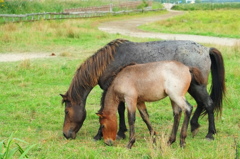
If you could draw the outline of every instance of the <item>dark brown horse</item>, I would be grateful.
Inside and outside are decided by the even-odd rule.
[[[188,91],[192,97],[197,101],[197,108],[191,120],[191,130],[194,136],[200,126],[198,120],[201,114],[208,114],[209,128],[205,138],[214,139],[212,135],[216,133],[214,117],[214,112],[221,113],[222,107],[222,101],[225,89],[225,75],[223,59],[220,51],[214,48],[208,48],[191,41],[161,41],[138,43],[120,39],[116,39],[97,51],[95,54],[90,57],[78,68],[66,93],[62,95],[65,106],[65,118],[63,128],[63,133],[66,138],[75,138],[85,119],[86,115],[86,111],[85,107],[86,99],[92,88],[98,84],[103,90],[107,89],[111,77],[113,73],[118,71],[121,68],[133,62],[138,63],[144,63],[157,61],[174,60],[181,62],[187,66],[196,67],[200,70],[204,78],[204,84],[199,85],[192,83]],[[126,128],[124,114],[125,106],[123,102],[118,107],[120,121],[119,126],[118,136],[125,139],[125,134]],[[206,88],[209,74],[211,71],[212,77],[212,81],[211,94],[209,95]],[[98,133],[94,138],[99,140],[101,137],[101,128]]]
[[[101,105],[103,105],[97,114],[100,118],[99,119],[102,130],[104,141],[107,145],[112,145],[114,140],[116,139],[117,131],[117,117],[116,113],[120,102],[126,102],[128,113],[128,119],[130,131],[128,148],[131,148],[135,141],[135,130],[134,125],[136,116],[135,114],[137,107],[143,120],[147,126],[151,135],[155,135],[156,133],[151,125],[146,107],[145,102],[150,102],[157,101],[169,96],[172,106],[174,117],[174,122],[171,135],[168,142],[170,145],[175,141],[181,115],[181,111],[185,111],[185,116],[181,131],[180,140],[180,145],[181,147],[185,146],[185,139],[187,135],[187,130],[190,117],[192,110],[192,106],[186,101],[185,96],[189,88],[191,82],[193,83],[202,84],[204,80],[199,70],[195,68],[190,68],[177,61],[162,61],[158,62],[153,62],[149,63],[132,65],[126,67],[118,73],[111,84],[105,92],[104,92]]]

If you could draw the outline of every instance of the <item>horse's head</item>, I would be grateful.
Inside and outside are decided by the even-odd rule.
[[[86,117],[86,111],[84,105],[84,103],[76,103],[71,100],[68,96],[69,95],[65,95],[59,94],[61,95],[63,99],[62,98],[62,103],[65,103],[65,115],[63,127],[63,134],[67,139],[72,138],[70,139],[74,139],[76,138],[76,134],[79,130],[83,124],[84,121]]]
[[[103,135],[104,141],[106,144],[111,146],[112,145],[114,140],[116,139],[117,131],[117,119],[116,114],[112,115],[105,114],[101,112],[100,113],[96,113],[99,117],[99,123],[100,121],[101,128]]]

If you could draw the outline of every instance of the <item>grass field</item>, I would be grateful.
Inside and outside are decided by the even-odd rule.
[[[240,33],[240,20],[236,15],[240,12],[239,8],[234,10],[219,10],[201,11],[203,10],[197,11],[189,11],[187,12],[183,15],[162,21],[151,23],[144,25],[140,26],[140,29],[145,30],[149,30],[155,32],[169,33],[180,34],[186,34],[201,35],[210,36],[221,37],[240,38],[239,31]]]
[[[25,150],[28,146],[35,145],[28,153],[29,158],[64,158],[78,159],[83,158],[109,159],[114,158],[139,158],[143,159],[158,158],[197,159],[195,158],[213,159],[217,158],[232,159],[239,158],[240,144],[239,139],[240,125],[239,121],[240,117],[239,101],[240,79],[239,80],[240,72],[239,68],[240,58],[240,44],[236,44],[234,47],[214,46],[222,52],[225,61],[227,92],[222,115],[216,121],[217,135],[216,133],[214,142],[204,139],[207,132],[208,123],[206,117],[200,119],[201,129],[195,138],[192,138],[190,134],[186,140],[187,144],[185,149],[179,148],[179,132],[176,143],[169,147],[166,143],[173,122],[171,106],[167,98],[159,102],[147,103],[151,121],[158,134],[158,140],[156,148],[151,144],[147,128],[137,112],[136,129],[136,142],[133,148],[129,150],[125,148],[128,139],[117,141],[113,147],[106,146],[102,141],[93,141],[93,137],[96,133],[99,125],[98,118],[95,113],[99,110],[100,97],[102,92],[99,87],[95,87],[90,94],[86,103],[87,117],[82,128],[78,134],[76,140],[66,140],[62,134],[62,127],[64,115],[64,108],[61,104],[61,100],[60,93],[64,93],[68,88],[76,68],[88,57],[111,40],[118,38],[126,38],[133,41],[149,41],[154,39],[140,39],[123,36],[116,34],[112,35],[98,31],[97,26],[100,22],[113,19],[112,17],[98,18],[75,20],[53,21],[43,21],[31,23],[11,23],[0,26],[0,53],[19,52],[33,52],[37,53],[46,52],[50,53],[55,52],[57,56],[52,58],[0,63],[0,85],[1,95],[0,106],[1,110],[0,121],[1,128],[0,135],[0,141],[8,139],[13,132],[13,137],[26,141],[27,143],[13,139]],[[131,16],[124,16],[114,17],[114,19],[123,18],[130,18]],[[194,105],[194,101],[188,96],[190,103]],[[141,16],[150,16],[155,13],[149,13]],[[21,155],[17,153],[13,158],[17,158]],[[13,143],[11,149],[18,146]],[[0,146],[0,153],[3,151]]]

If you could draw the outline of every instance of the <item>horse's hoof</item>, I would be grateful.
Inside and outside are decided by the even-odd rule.
[[[199,128],[198,128],[192,131],[192,137],[193,137],[199,132]]]
[[[98,135],[96,135],[96,136],[92,138],[96,141],[97,141],[102,139],[102,137]]]
[[[116,138],[117,140],[121,140],[126,138],[126,135],[124,134],[117,134]]]
[[[212,134],[208,134],[206,137],[206,139],[210,141],[214,140],[214,138]]]

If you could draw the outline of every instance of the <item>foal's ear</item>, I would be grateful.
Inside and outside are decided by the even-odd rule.
[[[105,117],[104,116],[102,112],[99,112],[95,114],[101,118]]]

